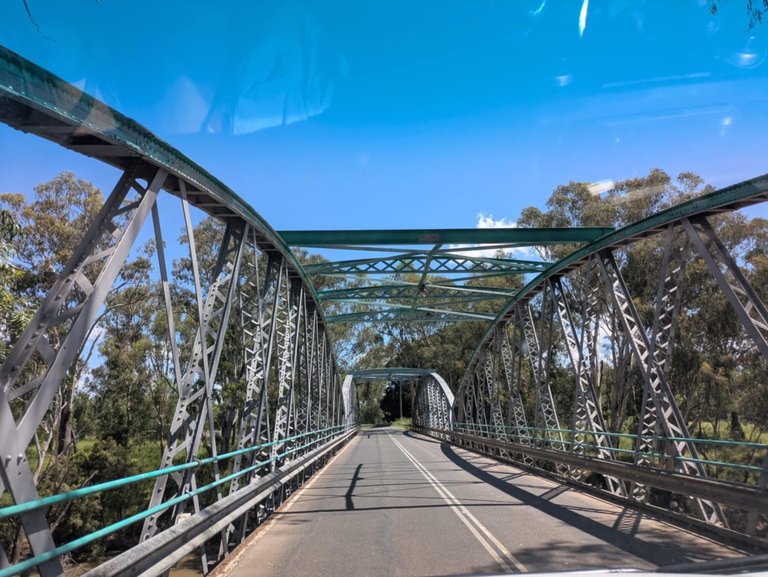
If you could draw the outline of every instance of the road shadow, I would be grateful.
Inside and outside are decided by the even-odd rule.
[[[425,435],[413,432],[409,430],[405,430],[403,433],[404,436],[417,440],[421,442],[431,443],[441,445],[445,442]]]
[[[352,477],[350,484],[347,491],[345,495],[345,500],[346,510],[354,510],[355,506],[352,498],[355,487],[357,483],[360,478],[359,474],[363,464],[361,463],[357,465],[357,466]]]
[[[566,490],[572,489],[564,483],[540,496],[505,481],[469,462],[455,451],[451,444],[443,442],[441,446],[441,453],[455,465],[476,478],[518,500],[525,505],[532,507],[545,514],[655,565],[666,565],[716,559],[718,555],[700,550],[693,553],[683,550],[679,544],[667,540],[661,541],[650,541],[640,538],[637,534],[643,514],[625,507],[611,528],[579,513],[572,508],[557,504],[549,500],[562,493],[561,486]],[[521,556],[521,560],[542,557],[551,554],[550,546],[536,550],[528,550]],[[558,543],[558,547],[575,546],[571,544]]]

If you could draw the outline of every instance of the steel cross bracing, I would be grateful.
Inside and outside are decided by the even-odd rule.
[[[180,455],[188,463],[197,457],[206,428],[211,432],[211,454],[217,456],[213,421],[212,395],[222,348],[238,283],[239,269],[247,232],[242,230],[232,231],[230,225],[226,228],[213,275],[214,281],[205,294],[201,282],[193,228],[185,198],[183,205],[191,258],[199,324],[190,357],[183,372],[176,373],[179,397],[172,421],[169,438],[161,460],[161,467],[170,467]],[[149,507],[156,507],[163,501],[169,477],[176,485],[175,494],[192,491],[196,486],[195,472],[185,472],[180,474],[166,475],[157,478],[151,495]],[[155,514],[145,520],[142,532],[142,541],[150,538],[157,532],[159,515]],[[171,516],[173,521],[184,512],[184,503],[175,507]],[[199,500],[195,498],[193,502],[195,513],[200,510]],[[183,366],[180,358],[173,358],[173,366]],[[216,466],[214,476],[218,479],[219,472]],[[171,333],[170,341],[175,341],[176,335]],[[178,354],[178,350],[174,349],[173,354]]]
[[[591,374],[589,356],[585,352],[585,346],[589,341],[587,328],[594,322],[592,315],[596,315],[596,304],[587,290],[586,299],[585,316],[581,333],[577,335],[577,328],[572,315],[563,281],[559,278],[550,281],[550,290],[556,305],[558,317],[564,338],[569,361],[576,378],[576,390],[573,417],[571,450],[578,454],[586,454],[587,433],[593,437],[599,458],[616,460],[616,454],[609,438],[604,434],[607,430]],[[609,491],[620,496],[625,496],[624,487],[618,479],[606,476],[606,484]],[[580,471],[576,473],[580,478],[586,472]]]
[[[285,276],[281,290],[281,296],[278,302],[277,344],[278,354],[278,389],[277,408],[274,427],[273,439],[275,443],[272,447],[271,456],[276,459],[272,464],[274,469],[282,462],[276,458],[286,449],[285,439],[293,436],[295,429],[295,404],[294,400],[300,332],[302,324],[301,314],[302,310],[303,292],[302,287]]]
[[[678,316],[682,298],[683,286],[688,258],[688,244],[685,240],[678,242],[678,228],[671,225],[667,229],[657,291],[655,299],[654,317],[650,335],[652,354],[659,372],[666,378],[669,368]],[[656,403],[652,389],[644,386],[640,410],[639,427],[635,458],[635,464],[648,466],[651,462],[648,456],[658,450],[656,439],[661,427]],[[647,487],[638,483],[633,486],[633,498],[645,502],[648,498]]]
[[[245,401],[240,422],[237,448],[241,449],[258,444],[270,443],[271,439],[268,405],[268,378],[275,336],[277,302],[285,268],[282,263],[282,257],[277,253],[270,253],[262,288],[260,284],[259,264],[254,243],[248,258],[244,259],[245,279],[240,288],[240,309],[243,344],[245,379]],[[268,458],[268,450],[235,456],[233,467],[233,473],[250,468],[253,462]],[[239,479],[234,479],[230,486],[231,494],[240,487]],[[242,481],[249,483],[252,473]]]
[[[718,284],[725,294],[749,335],[764,356],[768,356],[768,312],[764,304],[745,277],[705,216],[699,215],[682,221],[688,235]]]
[[[271,442],[267,389],[269,369],[275,332],[276,310],[276,301],[283,271],[282,258],[277,252],[269,255],[262,287],[255,233],[249,240],[247,257],[243,259],[241,266],[244,278],[239,290],[240,329],[242,338],[245,385],[245,402],[240,418],[237,451],[256,445],[265,444]],[[232,464],[232,474],[251,469],[254,462],[266,461],[270,451],[262,450],[243,454],[237,454]],[[228,545],[233,538],[241,543],[247,535],[247,517],[243,516],[237,525],[229,525],[222,541],[222,547]],[[241,479],[237,477],[231,481],[229,495],[233,494],[241,487]],[[255,474],[251,470],[242,480],[242,484],[250,483]],[[220,550],[220,555],[225,554],[225,550]]]
[[[596,258],[603,278],[616,306],[625,331],[628,335],[640,369],[646,388],[653,399],[657,415],[665,434],[669,437],[680,439],[689,439],[690,435],[664,374],[654,358],[652,344],[637,312],[612,252],[604,251]],[[670,440],[669,444],[677,461],[674,465],[689,474],[705,477],[706,473],[702,465],[698,460],[698,452],[694,444],[686,440]],[[703,518],[711,523],[721,524],[725,521],[719,506],[703,499],[697,499],[697,505]]]
[[[609,431],[601,410],[605,402],[598,393],[603,372],[599,349],[612,340],[632,353],[644,383],[637,397],[640,410],[634,455],[636,466],[649,469],[673,469],[692,478],[705,478],[706,472],[667,381],[675,345],[687,264],[693,259],[689,246],[693,246],[727,299],[757,350],[768,358],[768,311],[736,260],[721,241],[708,217],[767,199],[768,175],[679,204],[603,237],[549,267],[513,296],[480,342],[460,383],[456,407],[463,431],[474,433],[478,440],[462,439],[471,446],[483,446],[479,440],[497,426],[488,422],[491,412],[480,410],[488,396],[487,369],[490,355],[494,366],[502,369],[507,383],[506,431],[530,431],[554,445],[559,439],[547,439],[553,430],[566,432],[550,417],[555,398],[541,384],[548,384],[554,362],[561,380],[564,361],[575,378],[571,396],[574,400],[570,429],[571,449],[559,445],[558,450],[587,457],[592,453],[601,460],[620,465],[618,437],[625,436],[621,431]],[[619,256],[643,239],[655,235],[659,261],[658,282],[643,310],[653,321],[644,326],[630,296],[617,257],[625,267],[633,261]],[[652,484],[603,474],[605,489],[618,495],[646,501]],[[694,515],[713,525],[726,526],[726,518],[717,500],[704,497],[690,498]],[[522,434],[508,437],[515,445],[511,452],[498,444],[490,446],[535,467],[536,463],[520,449],[529,441]],[[571,465],[570,474],[590,470],[582,466]],[[557,403],[563,402],[564,394],[558,389]],[[553,331],[553,322],[559,324],[557,339]],[[528,430],[528,420],[534,420],[537,426]],[[748,516],[754,532],[755,514]],[[534,382],[525,381],[529,370]]]
[[[513,341],[511,345],[508,337],[508,325],[503,324],[497,328],[493,341],[496,347],[496,355],[500,358],[507,392],[508,404],[508,419],[511,424],[516,442],[530,445],[531,439],[520,389],[523,354],[517,354],[518,363],[516,368],[513,352],[518,344],[518,335],[517,326],[514,319],[510,326],[512,327]]]
[[[478,369],[478,380],[485,383],[485,387],[480,389],[486,393],[486,405],[490,414],[490,421],[492,425],[494,436],[498,439],[506,440],[507,438],[500,402],[498,381],[496,375],[494,363],[494,356],[488,353],[482,366],[482,371]]]
[[[521,322],[526,341],[529,361],[532,368],[535,390],[536,424],[539,429],[544,431],[544,440],[561,450],[566,450],[549,381],[550,365],[553,354],[552,348],[552,341],[553,333],[552,329],[551,308],[547,306],[549,301],[548,292],[545,286],[544,294],[542,298],[542,310],[539,333],[544,339],[542,344],[537,336],[532,309],[530,302],[521,306],[521,314],[517,316]]]

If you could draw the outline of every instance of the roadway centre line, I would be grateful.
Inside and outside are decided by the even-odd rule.
[[[449,506],[475,537],[478,541],[502,568],[507,572],[513,572],[512,564],[519,572],[527,572],[527,568],[508,551],[504,546],[472,513],[468,511],[454,495],[390,433],[390,437],[395,444],[427,480],[441,497]],[[495,550],[491,543],[496,546]]]

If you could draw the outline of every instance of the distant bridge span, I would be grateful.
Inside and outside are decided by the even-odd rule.
[[[734,310],[747,339],[763,359],[768,355],[768,311],[738,261],[721,242],[711,218],[767,199],[768,176],[759,177],[685,202],[617,231],[609,229],[513,229],[484,235],[476,231],[300,231],[277,233],[246,202],[209,173],[143,127],[16,54],[0,48],[0,116],[3,122],[119,168],[123,173],[101,211],[0,368],[0,495],[8,493],[13,503],[0,509],[0,520],[17,519],[28,538],[28,554],[11,566],[6,542],[0,549],[0,577],[37,568],[44,577],[63,574],[62,556],[133,523],[144,523],[139,545],[96,570],[94,574],[161,573],[192,551],[201,555],[204,573],[221,561],[357,432],[352,374],[342,380],[329,328],[333,322],[487,322],[488,328],[455,392],[435,373],[420,374],[414,405],[414,427],[444,442],[492,455],[572,484],[583,484],[614,499],[669,511],[729,537],[764,545],[768,510],[766,446],[755,443],[731,443],[753,455],[747,463],[702,457],[703,440],[691,438],[668,377],[686,267],[695,253]],[[168,376],[180,393],[159,469],[140,476],[40,498],[26,454],[79,353],[142,229],[150,227],[155,238],[173,369]],[[68,543],[56,543],[45,514],[50,505],[149,480],[154,484],[146,512]],[[608,430],[599,398],[599,356],[603,340],[625,338],[641,377],[641,415],[636,432]],[[185,222],[192,262],[196,335],[188,349],[179,350],[163,237],[165,224],[155,199],[167,193],[179,198],[178,214]],[[219,366],[226,343],[235,340],[241,357],[244,405],[228,425],[238,430],[236,448],[223,454],[218,451],[214,415]],[[625,250],[656,235],[663,237],[650,324],[638,311],[623,271]],[[201,281],[191,210],[199,210],[223,223],[211,284]],[[559,262],[481,255],[480,250],[539,246],[552,243],[582,246]],[[302,266],[290,246],[314,246],[329,249],[383,251],[385,255]],[[385,281],[317,291],[314,279],[322,277],[360,278],[387,274]],[[522,290],[501,288],[489,280],[515,274],[526,280]],[[746,483],[712,479],[711,471],[738,470]],[[391,442],[429,480],[406,443],[396,439]],[[554,373],[569,375],[569,391],[553,391]],[[495,554],[514,570],[515,561],[494,543]]]

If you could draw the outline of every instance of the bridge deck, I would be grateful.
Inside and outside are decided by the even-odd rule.
[[[647,570],[663,565],[738,556],[743,553],[565,486],[432,439],[394,429],[364,430],[322,471],[299,492],[216,571],[216,577],[327,575],[338,576],[459,575],[463,574],[629,567]]]

